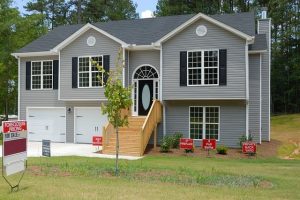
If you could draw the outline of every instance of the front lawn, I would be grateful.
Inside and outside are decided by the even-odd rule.
[[[10,193],[9,188],[2,178],[0,182],[0,199],[203,199],[300,199],[300,179],[299,175],[300,171],[300,160],[282,160],[274,158],[270,159],[225,159],[209,158],[161,156],[149,156],[143,159],[135,161],[128,161],[122,160],[120,163],[121,173],[120,177],[113,177],[114,164],[114,160],[108,159],[74,157],[30,158],[28,162],[28,170],[21,185],[20,191],[16,193]]]

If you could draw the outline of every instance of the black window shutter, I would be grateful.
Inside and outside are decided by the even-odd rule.
[[[26,63],[26,90],[31,90],[31,62],[29,61],[27,62]]]
[[[227,85],[227,50],[225,49],[220,49],[219,52],[219,85]]]
[[[59,79],[58,81],[59,73],[59,61],[57,60],[53,60],[53,89],[58,89],[58,83]]]
[[[105,73],[103,79],[104,84],[106,84],[106,83],[108,79],[108,75],[107,73],[109,72],[110,68],[110,56],[108,55],[104,55],[103,58],[103,68],[105,71]]]
[[[180,86],[187,86],[187,52],[185,51],[181,51],[180,54]]]
[[[76,88],[78,87],[77,83],[78,71],[78,57],[72,57],[72,88]]]

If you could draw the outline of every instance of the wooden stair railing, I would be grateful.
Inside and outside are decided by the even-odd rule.
[[[162,106],[159,100],[154,100],[152,104],[149,112],[141,128],[140,134],[139,132],[136,133],[140,136],[139,137],[140,142],[137,141],[136,147],[141,148],[133,155],[138,155],[142,156],[143,155],[148,143],[153,132],[154,134],[154,147],[156,147],[157,129],[157,124],[161,122],[162,116]],[[115,134],[115,130],[112,124],[108,123],[103,129],[102,135],[103,139],[102,151],[105,153],[106,149],[109,153],[113,153],[111,151],[111,146],[109,147],[110,138],[114,139],[113,134]],[[130,111],[126,110],[122,111],[122,115],[123,114],[133,118],[131,115]]]
[[[141,134],[141,143],[140,147],[141,147],[140,155],[142,156],[148,144],[150,138],[153,132],[154,132],[154,147],[156,148],[157,129],[157,124],[161,122],[162,114],[162,106],[159,100],[154,100],[151,107],[149,112],[142,127]]]

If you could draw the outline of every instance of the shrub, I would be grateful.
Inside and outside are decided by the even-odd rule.
[[[249,134],[248,139],[247,137],[244,133],[239,139],[239,144],[241,149],[242,147],[242,143],[249,141],[253,141],[253,137],[252,134]]]
[[[185,153],[194,153],[194,148],[190,149],[185,149]]]
[[[169,152],[172,145],[172,140],[174,139],[170,136],[165,136],[162,141],[160,148],[160,152],[165,152],[163,153]]]
[[[227,154],[228,148],[226,146],[220,145],[222,146],[218,146],[216,149],[218,154],[225,155]]]
[[[179,148],[180,140],[181,137],[182,139],[183,134],[182,134],[178,132],[176,133],[172,136],[172,148]]]
[[[2,142],[3,138],[3,135],[1,131],[0,134],[0,145],[2,145],[3,140]]]

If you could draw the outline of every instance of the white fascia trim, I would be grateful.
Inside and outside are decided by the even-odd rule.
[[[85,25],[70,36],[66,39],[51,50],[52,51],[57,52],[62,49],[76,39],[88,30],[92,28],[93,29],[104,35],[122,45],[122,46],[126,46],[129,44],[127,44],[121,40],[117,38],[97,27],[89,23],[88,23]]]
[[[148,45],[140,45],[133,44],[125,46],[126,49],[129,50],[133,51],[138,50],[160,50],[160,45],[156,46],[154,44]]]
[[[248,47],[248,43],[246,40],[245,49],[245,56],[246,72],[246,135],[248,139],[249,136],[249,60]]]
[[[248,54],[256,54],[263,53],[267,52],[267,50],[250,50],[249,49]]]
[[[218,26],[242,38],[247,40],[248,41],[252,41],[254,40],[254,36],[251,36],[244,33],[234,28],[227,25],[208,16],[202,13],[199,13],[172,31],[154,43],[157,47],[158,46],[163,42],[169,39],[179,32],[181,31],[193,23],[197,20],[201,18]]]
[[[223,98],[187,98],[173,99],[175,98],[171,99],[162,99],[165,101],[177,101],[192,100],[246,100],[246,98],[227,98],[221,97]]]
[[[57,52],[49,51],[43,51],[39,52],[34,52],[18,53],[12,53],[11,55],[15,57],[15,58],[26,57],[41,56],[49,56],[58,55],[58,53]]]
[[[107,101],[107,99],[59,99],[62,101]]]
[[[20,73],[20,68],[21,66],[20,65],[21,61],[20,63],[20,59],[18,56],[18,120],[20,120],[20,103],[21,105],[20,100],[20,78],[21,80]]]

